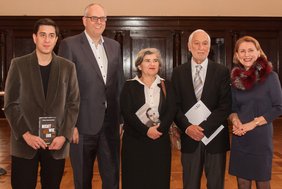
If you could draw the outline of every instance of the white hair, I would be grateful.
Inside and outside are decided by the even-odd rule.
[[[209,44],[211,44],[211,39],[208,33],[202,29],[198,29],[194,31],[190,34],[188,41],[188,44],[191,44],[193,38],[196,33],[201,32],[205,33],[207,35]]]

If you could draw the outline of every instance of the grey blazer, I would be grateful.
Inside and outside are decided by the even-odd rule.
[[[69,141],[71,140],[73,129],[77,120],[79,108],[79,100],[80,100],[78,83],[76,75],[76,70],[74,64],[67,60],[53,54],[52,64],[50,72],[47,94],[45,98],[39,65],[35,51],[33,53],[17,58],[13,59],[11,63],[6,82],[4,101],[4,111],[12,130],[11,139],[11,154],[18,157],[30,159],[34,157],[37,152],[25,142],[22,136],[27,131],[34,135],[38,135],[39,122],[38,118],[44,116],[56,116],[56,127],[58,136],[63,136],[67,139],[64,145],[59,151],[52,151],[52,154],[55,159],[60,159],[64,158],[68,155],[69,147]]]
[[[94,55],[84,32],[79,34],[65,39],[61,42],[59,49],[59,55],[68,59],[75,63],[77,69],[77,73],[81,97],[80,110],[77,125],[80,134],[96,135],[100,131],[104,123],[105,113],[107,110],[108,121],[105,126],[106,132],[110,137],[119,138],[119,94],[121,90],[124,79],[123,78],[123,70],[120,46],[118,42],[103,36],[104,41],[103,45],[107,55],[108,63],[107,77],[106,84],[104,82],[101,73]]]

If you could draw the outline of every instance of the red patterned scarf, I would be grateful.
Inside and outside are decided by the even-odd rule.
[[[232,86],[233,86],[238,89],[243,90],[247,90],[252,88],[257,82],[261,82],[265,80],[267,76],[272,70],[272,64],[265,59],[266,58],[259,57],[250,69],[246,70],[244,68],[242,65],[239,65],[233,68],[231,74],[231,78]]]

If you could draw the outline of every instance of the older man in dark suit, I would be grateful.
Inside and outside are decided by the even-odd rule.
[[[188,43],[188,49],[192,54],[192,58],[186,63],[178,67],[173,70],[172,81],[176,94],[177,105],[179,109],[175,121],[183,133],[181,137],[182,154],[181,158],[183,169],[183,181],[184,189],[200,189],[201,177],[204,168],[207,179],[207,189],[224,189],[224,178],[226,159],[226,151],[229,150],[229,139],[227,123],[227,118],[231,110],[231,104],[230,77],[228,69],[224,66],[212,61],[207,58],[210,50],[211,42],[209,35],[203,30],[196,30],[190,35]],[[211,112],[207,119],[198,125],[191,124],[184,114],[200,99]],[[209,137],[222,125],[225,126],[212,141],[206,145],[201,141],[204,136]]]
[[[75,189],[92,189],[93,166],[97,155],[99,170],[102,180],[102,189],[117,189],[119,186],[119,110],[119,95],[123,82],[123,70],[120,46],[118,42],[101,35],[105,29],[107,18],[104,8],[98,4],[91,4],[86,7],[82,20],[85,27],[85,31],[75,36],[70,37],[62,41],[59,50],[59,55],[72,60],[76,65],[81,97],[81,106],[78,120],[71,145],[71,160],[74,173]]]

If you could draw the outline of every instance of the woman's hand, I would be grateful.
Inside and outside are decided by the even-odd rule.
[[[237,113],[232,113],[229,117],[230,121],[231,119],[232,125],[232,131],[234,135],[241,136],[245,135],[247,131],[245,127],[244,129],[245,125],[246,124],[242,124],[241,119],[240,121],[239,117]]]
[[[241,122],[241,121],[237,115],[237,113],[235,117],[234,115],[232,119],[231,118],[232,122],[232,128],[233,134],[238,136],[242,136],[246,134],[246,131],[244,131],[244,127],[242,123]]]
[[[159,138],[159,137],[163,134],[156,129],[160,126],[158,125],[155,126],[153,126],[148,129],[147,136],[152,139],[155,140]]]
[[[246,132],[243,127],[245,126],[242,125],[233,125],[233,129],[232,130],[233,134],[238,136],[242,136],[246,134]]]
[[[254,119],[254,120],[244,124],[241,124],[241,121],[240,124],[235,124],[237,123],[235,119],[235,121],[234,124],[232,120],[233,126],[233,134],[234,134],[238,136],[242,136],[246,134],[248,132],[252,130],[258,126],[259,126],[263,125],[267,123],[263,116],[261,116],[259,117]]]

